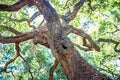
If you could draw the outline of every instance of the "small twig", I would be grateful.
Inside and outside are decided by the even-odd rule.
[[[120,31],[120,29],[116,29],[115,31],[111,32],[106,32],[109,33],[114,34],[115,33],[119,31]]]
[[[41,23],[40,22],[39,27],[44,23],[44,18]]]
[[[89,4],[88,2],[88,5],[92,11],[94,11],[93,7],[91,5],[91,0],[88,0]]]
[[[17,35],[22,34],[22,33],[14,29],[14,28],[2,25],[0,25],[1,28],[9,31]]]
[[[12,70],[11,73],[14,79],[15,80],[15,76]]]
[[[68,3],[70,0],[67,0],[65,6],[62,8],[65,9],[67,7]]]
[[[82,50],[87,51],[91,51],[91,49],[82,47],[79,45],[74,43],[75,46]]]
[[[34,13],[30,19],[29,22],[31,22],[37,17],[42,14],[39,12],[41,11],[38,11]]]
[[[28,72],[29,72],[31,76],[31,80],[35,79],[34,78],[34,77],[31,71],[31,68],[27,60],[25,60],[25,59],[21,54],[20,56],[22,60],[23,59],[25,63],[26,61],[26,63],[28,66]]]
[[[58,64],[58,61],[56,59],[55,61],[51,68],[50,67],[49,79],[49,80],[53,80],[53,75],[54,71],[56,68]]]
[[[107,70],[103,68],[97,67],[100,71],[102,70],[106,72],[111,74],[112,75],[118,76],[118,75],[109,70]]]
[[[27,22],[29,26],[29,27],[34,28],[36,27],[34,26],[29,24],[32,22],[32,21],[28,19],[25,18],[21,19],[17,20],[19,19],[8,18],[12,21],[19,22],[19,23],[23,22]]]
[[[28,23],[29,27],[34,28],[35,30],[36,27],[30,24],[33,20],[41,14],[38,10],[37,12],[34,13],[30,19],[26,19],[26,18],[21,19],[17,20],[19,19],[14,19],[10,17],[9,19],[12,21],[19,22],[25,22],[26,21]]]

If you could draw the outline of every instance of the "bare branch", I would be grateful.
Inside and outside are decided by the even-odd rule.
[[[68,3],[70,0],[67,0],[65,6],[62,8],[65,9],[66,8]]]
[[[105,42],[110,43],[108,42],[115,44],[114,50],[117,52],[120,52],[120,50],[117,49],[117,48],[120,43],[120,42],[110,39],[105,39],[101,38],[97,41],[100,42]]]
[[[28,66],[28,70],[32,78],[31,80],[33,80],[34,77],[33,77],[29,63],[24,59],[20,53],[20,50],[19,43],[15,43],[15,47],[16,53],[15,57],[10,60],[6,63],[4,69],[3,67],[2,71],[7,72],[7,68],[9,64],[15,61],[19,56],[26,62]],[[12,75],[14,76],[13,73]]]
[[[17,36],[13,37],[4,37],[0,35],[0,42],[4,44],[7,43],[16,43],[25,41],[33,38],[34,34],[34,32],[30,32],[22,34],[21,34]]]
[[[16,56],[8,61],[5,65],[4,69],[2,71],[6,72],[8,65],[17,59],[18,55],[16,55]]]
[[[76,3],[72,12],[68,14],[66,14],[61,18],[67,22],[65,23],[68,23],[75,18],[78,12],[81,7],[82,5],[83,7],[84,1],[85,0],[80,0],[77,4]]]
[[[25,18],[21,19],[17,20],[19,19],[8,18],[12,21],[19,22],[19,23],[23,22],[27,22],[29,26],[29,27],[34,28],[36,27],[34,26],[29,24],[32,22],[30,18],[30,20]]]
[[[30,28],[31,27],[35,29],[35,26],[29,24],[33,21],[33,20],[41,14],[38,10],[37,12],[34,13],[30,19],[25,18],[21,19],[17,20],[19,19],[8,18],[12,21],[19,22],[27,22]]]
[[[39,12],[41,11],[38,11],[34,13],[30,19],[29,23],[30,22],[31,22],[37,17],[42,14]]]
[[[0,25],[1,28],[4,29],[5,29],[17,35],[22,34],[22,33],[18,31],[11,27],[3,26],[5,25]]]
[[[15,76],[12,70],[11,73],[14,79],[15,80]]]
[[[25,18],[21,19],[18,20],[18,19],[9,18],[11,21],[22,22],[26,21],[29,22],[29,20]]]
[[[55,61],[51,68],[50,67],[49,79],[47,80],[53,80],[53,75],[54,71],[56,68],[58,64],[58,61],[56,59]]]
[[[15,54],[14,58],[10,59],[5,65],[3,70],[2,71],[6,72],[7,70],[8,65],[13,62],[17,59],[17,56],[18,58],[20,54],[20,50],[19,43],[15,43],[16,55]]]
[[[71,32],[82,37],[83,37],[83,45],[89,48],[93,48],[97,51],[101,51],[100,50],[99,46],[95,43],[89,35],[82,30],[81,29],[77,29],[70,25],[68,25],[69,29],[68,32],[70,33]],[[90,43],[89,47],[87,44],[86,46],[86,38],[89,42]]]
[[[111,32],[106,32],[109,33],[114,34],[115,33],[119,31],[120,31],[120,29],[116,29],[115,31]]]
[[[91,49],[81,47],[80,45],[74,43],[75,46],[82,50],[86,51],[90,51]]]
[[[11,5],[1,4],[0,5],[0,11],[17,11],[21,8],[27,4],[29,4],[30,1],[28,0],[20,0],[15,3]]]
[[[31,80],[33,80],[34,79],[33,74],[32,74],[30,65],[26,59],[25,61],[25,59],[21,54],[20,56],[22,60],[23,59],[25,63],[26,61],[26,63],[28,66],[28,72],[29,72],[31,76]]]
[[[88,2],[88,5],[93,12],[94,10],[91,5],[91,0],[88,0],[89,4]]]

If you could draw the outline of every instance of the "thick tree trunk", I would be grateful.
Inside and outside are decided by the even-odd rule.
[[[71,70],[72,71],[67,73],[66,71],[66,75],[67,75],[69,80],[113,80],[111,79],[105,75],[102,74],[89,64],[83,57],[79,55],[75,49],[73,50],[71,51],[73,52],[68,52],[74,54],[69,58],[65,58],[68,60],[63,59],[65,60],[61,59],[60,62],[62,65],[64,69],[65,72],[66,70],[67,68],[68,70],[68,66]],[[71,73],[73,74],[70,74]]]
[[[65,73],[66,74],[68,79],[71,80],[112,80],[112,79],[102,74],[89,64],[78,52],[74,47],[73,43],[71,42],[62,29],[62,27],[58,16],[56,12],[53,8],[49,3],[47,0],[35,0],[35,3],[40,11],[41,11],[43,15],[46,20],[49,32],[48,30],[48,42],[52,52],[56,59],[59,61],[63,68]]]

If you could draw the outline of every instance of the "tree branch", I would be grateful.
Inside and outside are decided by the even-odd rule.
[[[27,33],[21,34],[17,36],[13,37],[2,37],[4,36],[0,35],[0,42],[4,44],[7,43],[13,43],[22,42],[33,38],[34,34],[34,32],[29,32]]]
[[[80,45],[74,43],[74,45],[80,49],[81,50],[88,51],[92,50],[90,49],[81,47]]]
[[[66,8],[68,3],[70,0],[67,0],[65,6],[62,8],[65,9]]]
[[[34,78],[33,74],[32,74],[30,65],[27,60],[25,60],[25,58],[21,55],[20,54],[20,58],[24,60],[25,63],[26,61],[26,63],[28,66],[28,72],[29,72],[31,76],[31,80],[35,79]]]
[[[57,58],[54,63],[50,69],[49,78],[48,80],[53,80],[53,75],[54,71],[56,68],[58,64]]]
[[[20,0],[15,3],[11,5],[1,4],[0,5],[0,11],[17,11],[21,8],[27,4],[29,4],[30,1],[28,0]]]
[[[120,31],[120,29],[116,29],[115,31],[111,32],[106,32],[109,33],[114,34],[115,33],[119,31]]]
[[[84,1],[85,0],[80,0],[77,4],[76,3],[72,12],[68,14],[66,12],[66,14],[62,16],[62,19],[67,23],[68,23],[75,18],[78,12],[81,7],[82,5],[83,7]]]
[[[89,48],[93,48],[97,51],[101,51],[100,50],[99,46],[95,43],[89,35],[82,30],[81,29],[77,29],[70,25],[68,25],[69,28],[68,33],[72,32],[73,33],[82,37],[83,37],[83,45]],[[86,39],[89,41],[90,45],[86,45]]]
[[[8,65],[13,62],[18,58],[20,54],[20,50],[19,43],[15,43],[15,44],[16,56],[15,54],[14,58],[10,59],[5,65],[3,70],[2,71],[6,72],[7,70]]]
[[[3,26],[5,25],[0,25],[0,28],[7,30],[17,35],[22,34],[22,33],[18,31],[11,27]]]
[[[88,5],[92,11],[94,10],[91,5],[91,0],[88,0],[89,4],[88,2]]]
[[[120,52],[120,50],[117,49],[117,48],[120,43],[120,42],[110,39],[105,39],[101,38],[97,41],[100,42],[105,42],[110,43],[108,42],[115,44],[114,50],[117,52]]]
[[[41,14],[38,10],[37,12],[34,13],[30,19],[25,18],[21,19],[17,20],[19,19],[8,18],[12,21],[19,22],[25,22],[25,20],[28,24],[30,28],[31,27],[35,29],[35,26],[29,24],[33,21],[33,20]]]

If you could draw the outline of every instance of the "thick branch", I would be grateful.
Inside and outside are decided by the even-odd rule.
[[[16,43],[28,40],[33,38],[34,34],[34,32],[30,32],[22,34],[21,34],[17,36],[13,37],[4,37],[0,35],[0,42],[4,44],[7,43]]]
[[[1,4],[0,5],[0,11],[17,11],[24,6],[29,3],[29,0],[20,0],[15,3],[11,5]]]

